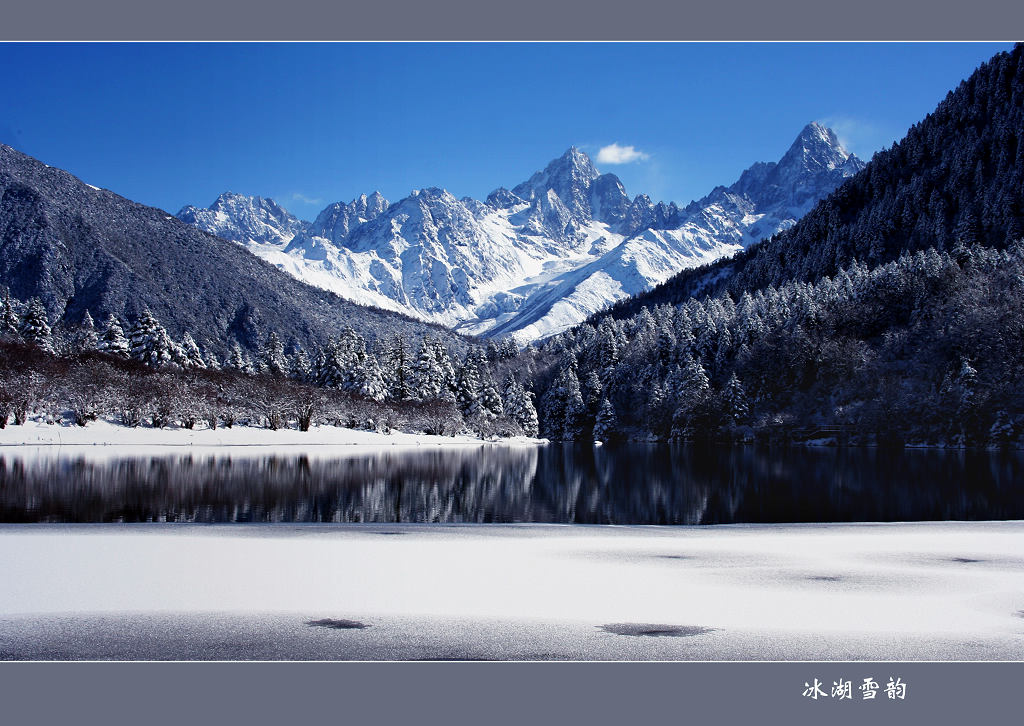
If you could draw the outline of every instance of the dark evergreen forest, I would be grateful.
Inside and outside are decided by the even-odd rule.
[[[543,344],[535,354],[542,433],[556,439],[627,438],[650,439],[827,439],[858,443],[917,443],[983,445],[1017,442],[1023,430],[1024,348],[1022,237],[1024,222],[1024,45],[981,66],[892,148],[876,154],[870,163],[790,229],[731,258],[683,273],[646,294],[622,302],[583,325]]]

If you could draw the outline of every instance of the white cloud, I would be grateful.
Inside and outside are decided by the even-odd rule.
[[[314,198],[308,197],[298,192],[296,192],[291,194],[290,201],[314,205],[323,203],[323,199],[318,197]]]
[[[649,154],[643,152],[636,149],[633,145],[621,146],[616,143],[600,148],[597,157],[597,162],[605,164],[625,164],[650,159]]]
[[[817,120],[819,124],[831,129],[837,136],[843,148],[856,154],[864,160],[869,160],[874,152],[887,147],[903,135],[889,132],[874,122],[842,115],[836,115],[823,118]]]

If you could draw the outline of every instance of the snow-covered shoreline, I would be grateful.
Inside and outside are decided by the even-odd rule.
[[[485,439],[468,436],[441,436],[400,432],[384,433],[329,426],[316,426],[305,432],[294,429],[273,430],[239,425],[230,428],[206,429],[126,427],[103,421],[94,422],[85,427],[29,421],[22,425],[9,425],[0,431],[0,453],[16,450],[20,447],[51,447],[62,450],[71,447],[110,447],[126,454],[136,452],[151,455],[162,451],[172,455],[186,449],[191,451],[227,449],[233,454],[282,452],[301,453],[308,450],[320,453],[369,452],[383,449],[429,447],[524,446],[543,445],[547,440],[524,437]]]

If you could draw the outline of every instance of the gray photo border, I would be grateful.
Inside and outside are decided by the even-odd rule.
[[[287,3],[264,0],[177,0],[170,4],[141,0],[14,0],[3,5],[0,40],[598,40],[976,40],[1005,41],[1024,29],[1024,5],[1000,0],[862,0],[852,4],[824,0],[739,0],[666,2],[662,0],[518,0],[509,3],[492,0],[384,0],[355,2],[351,0],[293,0]]]
[[[500,724],[747,723],[829,724],[986,723],[1020,711],[1017,694],[1024,679],[1024,663],[295,663],[4,663],[0,664],[0,715],[10,724],[99,723],[110,724],[259,723],[394,724],[411,723]],[[453,0],[340,3],[323,0],[294,0],[286,5],[260,0],[179,0],[175,3],[144,3],[137,0],[41,0],[5,4],[0,22],[0,41],[341,40],[490,41],[494,40],[711,41],[981,40],[1010,42],[1024,29],[1024,5],[997,0],[951,1],[862,0],[855,4],[824,3],[820,0],[739,0],[677,4],[640,0],[626,4],[609,0],[521,0],[511,3]],[[849,700],[809,699],[802,695],[806,681],[869,678],[882,682],[895,675],[907,684],[906,699]]]

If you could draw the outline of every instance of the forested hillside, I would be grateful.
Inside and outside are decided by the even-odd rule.
[[[684,272],[653,290],[613,306],[608,313],[620,319],[637,313],[644,306],[681,303],[692,296],[728,292],[734,296],[794,280],[813,282],[857,261],[873,266],[894,260],[905,252],[933,248],[942,251],[976,243],[1001,249],[1024,234],[1024,93],[1024,45],[1018,44],[1012,51],[995,56],[949,94],[931,114],[910,129],[904,139],[889,149],[877,153],[866,167],[825,199],[791,228],[729,259]]]
[[[686,273],[549,342],[535,354],[542,434],[561,440],[628,438],[675,439],[827,439],[865,443],[902,442],[972,445],[1018,442],[1024,430],[1024,247],[1019,241],[1024,229],[1024,45],[983,65],[889,151],[884,151],[789,230],[729,260]]]

